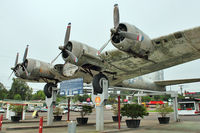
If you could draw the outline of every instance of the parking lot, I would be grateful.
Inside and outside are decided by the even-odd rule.
[[[124,117],[123,118],[121,124],[121,128],[122,129],[118,130],[118,123],[114,123],[112,120],[112,116],[113,114],[111,110],[105,110],[104,113],[104,123],[105,121],[104,129],[105,130],[101,132],[137,132],[145,132],[150,133],[161,132],[163,133],[172,132],[200,132],[200,116],[180,116],[180,122],[174,122],[173,119],[173,114],[170,114],[171,120],[170,119],[170,124],[164,125],[160,125],[157,119],[159,115],[158,113],[150,113],[149,116],[144,117],[141,121],[140,127],[136,129],[130,129],[126,127],[125,119],[128,119]],[[39,122],[39,118],[35,118],[35,119],[31,118],[32,113],[26,113],[26,120],[22,121],[18,123],[14,123],[8,120],[4,119],[3,123],[3,128],[1,133],[33,133],[38,132]],[[44,127],[43,132],[46,133],[52,133],[56,132],[63,133],[67,133],[67,115],[63,115],[63,117],[62,121],[58,122],[54,122],[53,126],[47,126],[46,121],[46,117],[47,113],[45,112],[40,112],[39,115],[44,117]],[[83,133],[87,132],[89,133],[96,132],[95,121],[96,123],[95,116],[95,110],[91,115],[89,115],[88,125],[83,126],[79,126],[77,125],[76,131],[79,133]],[[70,116],[70,120],[76,120],[76,117],[80,117],[79,112],[71,112]],[[5,113],[2,114],[4,114],[4,118],[5,118]]]

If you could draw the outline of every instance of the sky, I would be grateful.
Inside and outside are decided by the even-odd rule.
[[[63,45],[66,27],[70,21],[72,24],[70,39],[82,42],[97,49],[98,49],[110,38],[110,30],[113,26],[113,6],[118,2],[120,14],[120,22],[127,22],[136,26],[149,36],[151,38],[155,38],[175,32],[195,27],[200,25],[200,19],[199,15],[200,11],[199,4],[200,6],[200,1],[196,0],[153,0],[149,1],[145,0],[85,0],[39,0],[0,0],[0,63],[1,61],[0,70],[0,80],[8,89],[11,85],[13,75],[8,81],[8,78],[11,72],[10,68],[14,65],[16,54],[18,51],[20,55],[19,61],[22,62],[23,55],[26,45],[29,45],[29,50],[28,57],[48,62],[51,62],[57,55],[60,51],[57,46]],[[200,76],[199,70],[200,64],[200,60],[197,60],[169,68],[164,70],[166,80],[189,78],[199,78]],[[200,83],[184,84],[183,89],[191,91],[200,91]],[[43,89],[44,84],[28,83],[34,90]],[[181,86],[178,85],[169,87],[167,89],[179,90],[177,89]],[[65,63],[60,56],[59,59],[54,63]],[[111,43],[109,45],[105,50],[113,49],[114,48]]]

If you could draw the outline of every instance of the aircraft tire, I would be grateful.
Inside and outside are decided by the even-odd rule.
[[[44,87],[44,92],[47,98],[51,98],[52,94],[52,87],[56,87],[56,85],[52,83],[47,83]]]
[[[107,79],[108,81],[108,79],[104,74],[100,73],[98,74],[93,77],[93,82],[92,83],[94,91],[95,89],[94,93],[98,93],[102,94],[103,90],[103,88],[102,83],[103,85],[102,81],[103,79]]]

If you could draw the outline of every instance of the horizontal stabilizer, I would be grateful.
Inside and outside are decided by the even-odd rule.
[[[171,80],[156,81],[154,83],[157,85],[163,86],[174,85],[187,83],[200,82],[200,78],[195,78],[193,79],[185,79]]]

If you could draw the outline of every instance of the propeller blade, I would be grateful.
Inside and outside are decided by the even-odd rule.
[[[8,79],[9,80],[14,72],[13,70]]]
[[[52,64],[55,62],[62,52],[62,51],[54,58],[55,59],[51,61],[51,65]]]
[[[65,48],[68,43],[70,35],[71,27],[71,23],[68,23],[68,24],[65,36],[64,42],[64,46]]]
[[[124,37],[132,40],[143,41],[144,39],[144,38],[141,34],[137,34],[123,31],[119,31],[118,33]]]
[[[29,45],[27,45],[27,46],[24,53],[23,62],[26,60],[28,52],[28,49]]]
[[[114,7],[114,15],[113,13],[114,17],[113,15],[114,23],[114,27],[116,30],[119,24],[119,20],[120,22],[119,17],[119,13],[118,4],[115,4]]]
[[[71,52],[70,51],[65,49],[65,51],[67,51],[70,56],[74,61],[74,62],[78,62],[78,58]]]
[[[101,53],[104,49],[109,43],[111,40],[113,36],[113,34],[108,41],[98,50],[97,55],[100,55]]]
[[[15,67],[16,67],[18,63],[19,53],[17,53],[15,63]]]

